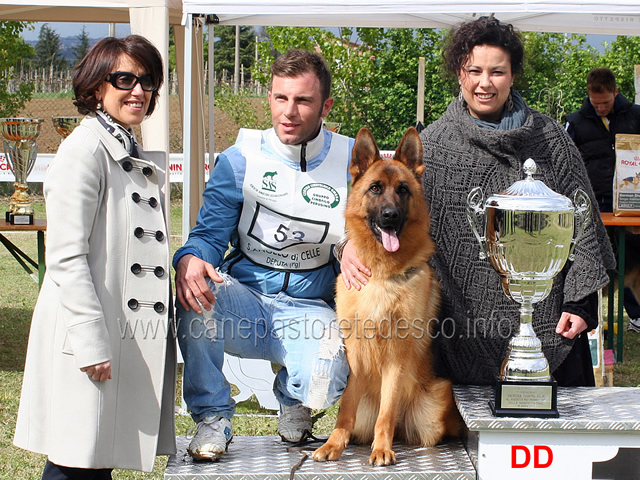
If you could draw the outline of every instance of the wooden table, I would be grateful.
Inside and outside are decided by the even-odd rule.
[[[612,227],[618,244],[617,259],[617,271],[610,271],[610,275],[611,281],[609,285],[608,306],[608,319],[607,342],[608,348],[613,349],[614,345],[614,322],[610,319],[615,318],[614,309],[614,281],[616,273],[618,277],[618,302],[617,323],[618,331],[617,335],[616,362],[622,362],[623,358],[623,328],[624,306],[624,272],[626,247],[625,236],[626,227],[640,227],[640,216],[636,217],[624,216],[614,216],[613,213],[601,213],[601,217],[605,226]]]
[[[37,235],[37,244],[38,258],[37,263],[1,233],[0,234],[0,241],[14,257],[27,273],[41,286],[44,277],[45,269],[45,241],[44,234],[46,230],[46,219],[35,219],[33,225],[12,225],[3,218],[0,222],[0,232],[8,232],[35,231]],[[37,270],[37,275],[33,271]]]

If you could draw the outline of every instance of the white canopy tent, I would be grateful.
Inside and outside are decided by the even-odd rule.
[[[186,30],[201,29],[204,15],[209,22],[231,25],[350,27],[384,27],[449,28],[463,21],[491,14],[523,31],[625,35],[640,35],[640,2],[636,0],[614,0],[607,2],[599,0],[496,0],[492,1],[472,0],[183,0],[184,22]],[[194,92],[187,88],[184,97],[183,173],[184,183],[183,235],[185,239],[195,220],[204,184],[203,180],[204,148],[202,143],[204,123],[198,126],[192,124],[193,119],[203,119],[203,91]],[[192,75],[195,70],[187,63],[185,67],[185,85],[190,86],[195,79]],[[186,35],[185,58],[192,52],[191,35]],[[213,117],[210,116],[210,130],[213,131]],[[195,128],[196,136],[186,135]],[[210,155],[214,152],[210,144]]]
[[[0,20],[10,21],[109,23],[131,23],[131,33],[139,34],[150,40],[158,49],[163,57],[165,78],[168,78],[169,24],[181,26],[182,11],[182,0],[0,0]],[[169,152],[169,109],[168,88],[165,83],[161,90],[157,105],[153,115],[144,121],[141,127],[143,145],[146,150],[157,150]],[[166,187],[168,190],[168,178]]]

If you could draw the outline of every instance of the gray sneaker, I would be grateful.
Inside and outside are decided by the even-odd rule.
[[[299,442],[311,435],[312,429],[311,409],[301,404],[297,404],[292,406],[287,406],[280,404],[280,412],[278,420],[278,432],[283,441],[292,442]]]
[[[233,435],[232,425],[230,420],[223,417],[217,416],[203,419],[195,427],[196,432],[189,445],[188,452],[194,460],[217,461],[227,450],[227,448],[232,439]]]
[[[637,319],[630,319],[629,322],[627,330],[630,331],[636,332],[640,332],[640,318],[635,318]]]

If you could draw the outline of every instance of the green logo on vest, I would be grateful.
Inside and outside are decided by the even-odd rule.
[[[338,206],[340,202],[340,195],[334,188],[329,185],[322,183],[312,183],[304,186],[301,193],[304,199],[310,204],[316,206],[328,208],[334,208]]]
[[[276,182],[275,177],[277,174],[277,170],[272,172],[265,172],[262,179],[262,190],[272,192],[276,192]]]

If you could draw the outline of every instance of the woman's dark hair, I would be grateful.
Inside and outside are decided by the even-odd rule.
[[[135,62],[141,66],[145,73],[149,74],[158,88],[152,93],[146,115],[150,115],[154,111],[158,95],[158,90],[164,81],[162,58],[159,52],[153,44],[142,36],[130,35],[124,38],[109,37],[101,40],[95,44],[75,67],[73,73],[73,86],[75,97],[74,103],[80,114],[85,115],[91,112],[96,112],[98,101],[95,95],[97,90],[106,79],[107,75],[112,72],[123,55],[127,55]]]
[[[499,47],[507,51],[510,55],[511,69],[514,74],[522,73],[524,50],[522,38],[519,32],[515,31],[512,25],[501,23],[498,19],[484,16],[474,21],[463,23],[450,32],[444,52],[445,63],[451,74],[457,75],[467,62],[470,54],[476,46],[487,45]]]

